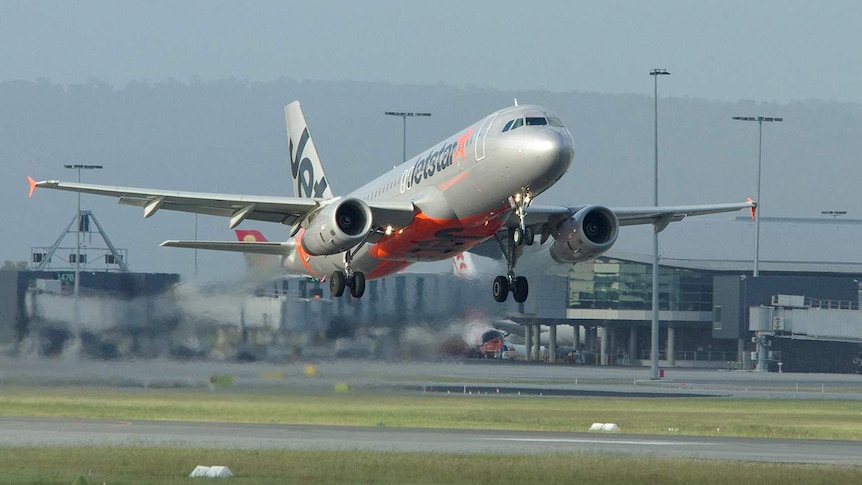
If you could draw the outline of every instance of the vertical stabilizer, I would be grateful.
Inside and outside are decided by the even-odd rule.
[[[327,180],[315,145],[312,139],[303,112],[297,100],[284,107],[288,140],[291,172],[295,197],[312,198],[332,198],[333,194]]]
[[[451,260],[453,263],[455,275],[462,278],[474,278],[477,273],[476,267],[473,261],[472,256],[469,252],[463,252],[454,256]]]
[[[245,253],[248,275],[255,277],[264,277],[271,276],[281,269],[279,258],[276,256],[263,254]],[[268,242],[266,237],[260,231],[256,230],[235,229],[235,231],[238,241],[251,243],[258,242]]]

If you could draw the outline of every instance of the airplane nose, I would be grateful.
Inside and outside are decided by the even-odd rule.
[[[555,178],[563,173],[568,169],[573,157],[573,148],[571,138],[568,134],[555,130],[548,129],[536,134],[533,145],[533,151],[536,164]]]

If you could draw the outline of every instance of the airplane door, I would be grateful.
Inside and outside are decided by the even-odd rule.
[[[496,113],[492,116],[488,116],[482,123],[476,138],[475,149],[475,160],[480,161],[485,158],[485,142],[490,126],[497,117],[498,113]]]

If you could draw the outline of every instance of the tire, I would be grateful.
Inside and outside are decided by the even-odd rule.
[[[525,231],[524,238],[524,242],[527,246],[531,246],[534,244],[535,240],[535,234],[532,228],[526,228]]]
[[[352,297],[357,298],[361,298],[364,294],[366,286],[366,281],[364,273],[360,272],[355,272],[351,279],[352,283],[350,287],[350,293]]]
[[[515,246],[521,246],[524,242],[524,232],[519,228],[515,228],[512,232],[512,239]]]
[[[494,280],[492,287],[493,294],[494,298],[497,302],[505,302],[508,296],[509,291],[509,287],[508,280],[506,276],[497,276]]]
[[[342,272],[336,271],[331,274],[330,279],[330,293],[332,297],[341,297],[345,291],[346,283],[346,275]]]
[[[519,276],[515,278],[513,295],[516,302],[521,303],[525,302],[527,299],[529,291],[529,287],[527,277]]]

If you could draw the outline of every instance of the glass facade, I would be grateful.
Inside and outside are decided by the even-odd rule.
[[[651,310],[652,290],[652,266],[648,264],[601,257],[589,262],[579,263],[572,266],[569,273],[568,288],[568,308],[579,309]],[[700,273],[685,269],[659,266],[659,310],[713,312],[712,300],[713,282],[712,275]]]

